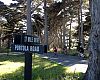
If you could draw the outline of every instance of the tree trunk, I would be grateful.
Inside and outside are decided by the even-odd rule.
[[[79,26],[78,30],[78,34],[79,38],[78,36],[79,42],[81,42],[80,31],[80,6],[79,4],[78,13],[78,28]],[[79,2],[81,1],[79,0],[78,0]]]
[[[71,41],[72,43],[71,38],[71,32],[72,22],[72,18],[71,16],[70,24],[69,35],[69,50],[71,50]]]
[[[63,14],[64,12],[63,17],[63,43],[62,50],[64,48],[65,44],[65,28],[66,30],[65,23],[65,0],[61,0],[63,1]]]
[[[1,39],[2,29],[0,25],[0,27],[0,50],[1,48]]]
[[[100,0],[89,0],[91,1],[90,4],[91,18],[91,25],[92,23],[91,27],[92,25],[90,38],[89,46],[90,56],[89,61],[88,68],[86,72],[86,74],[84,80],[100,80]]]
[[[1,32],[0,34],[0,50],[1,48]]]

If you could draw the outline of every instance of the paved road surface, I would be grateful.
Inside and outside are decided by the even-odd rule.
[[[71,72],[72,71],[81,72],[85,73],[87,69],[88,65],[88,61],[83,59],[83,58],[76,56],[71,56],[62,54],[58,54],[56,55],[53,53],[47,53],[43,54],[40,54],[41,57],[44,58],[48,59],[52,61],[58,62],[58,64],[62,64],[62,65],[70,67]]]

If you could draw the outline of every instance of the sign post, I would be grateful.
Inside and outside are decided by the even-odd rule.
[[[26,52],[25,55],[25,62],[24,75],[24,80],[32,80],[32,53],[28,52]],[[31,0],[27,0],[27,35],[32,35],[32,30],[31,27],[32,29],[31,22]]]
[[[11,50],[14,52],[24,52],[25,54],[25,65],[24,76],[24,80],[32,80],[32,53],[37,53],[42,54],[44,51],[44,46],[42,45],[40,45],[40,41],[38,37],[29,35],[14,35],[14,42],[11,46]]]

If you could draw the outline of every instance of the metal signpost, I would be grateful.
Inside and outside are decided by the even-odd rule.
[[[12,53],[13,52],[24,52],[25,54],[25,65],[24,76],[24,80],[32,80],[32,53],[37,53],[42,54],[44,51],[44,46],[40,44],[39,38],[36,36],[26,35],[22,34],[24,35],[21,34],[21,35],[16,34],[18,35],[14,35],[14,42],[11,46]]]

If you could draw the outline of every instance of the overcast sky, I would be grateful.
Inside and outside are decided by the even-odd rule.
[[[4,4],[8,5],[13,1],[11,0],[0,0],[0,1],[4,2]]]
[[[5,3],[3,4],[9,5],[12,1],[13,0],[0,0],[1,1]],[[53,0],[58,2],[59,1],[63,1],[61,0]],[[14,2],[15,1],[13,1],[13,2]]]

